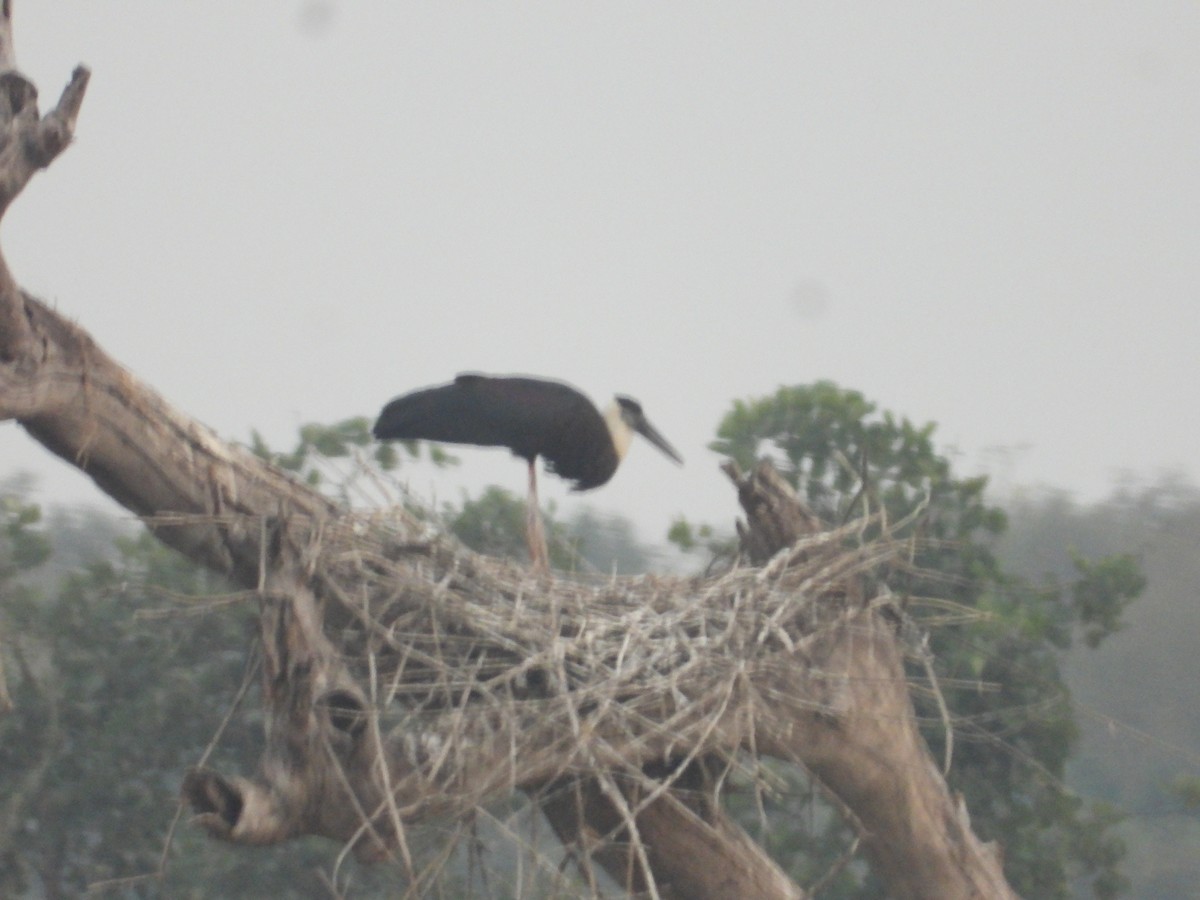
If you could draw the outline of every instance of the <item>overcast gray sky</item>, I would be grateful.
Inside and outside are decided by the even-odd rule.
[[[678,471],[643,442],[609,486],[584,501],[629,515],[656,541],[674,515],[729,521],[735,502],[705,445],[733,399],[770,393],[779,385],[830,378],[919,421],[933,420],[974,472],[994,446],[1022,447],[1004,478],[1101,496],[1122,468],[1148,476],[1172,468],[1195,479],[1200,420],[1200,5],[1193,3],[648,3],[150,2],[17,3],[17,59],[51,106],[77,61],[94,70],[74,146],[34,182],[4,220],[3,249],[19,282],[83,324],[112,354],[177,405],[231,439],[257,428],[276,446],[290,446],[299,423],[373,414],[391,396],[467,369],[558,376],[605,402],[614,391],[634,395],[689,462]],[[0,475],[23,467],[42,476],[42,499],[94,500],[99,493],[8,423],[0,425]],[[500,452],[471,451],[458,474],[414,472],[413,488],[449,498],[489,481],[524,490],[522,466]]]

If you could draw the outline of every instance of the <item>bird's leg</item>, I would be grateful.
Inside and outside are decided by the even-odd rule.
[[[529,463],[529,492],[527,502],[527,539],[532,565],[535,571],[545,572],[549,570],[548,552],[543,523],[541,516],[537,493],[536,468],[536,459],[531,459]]]

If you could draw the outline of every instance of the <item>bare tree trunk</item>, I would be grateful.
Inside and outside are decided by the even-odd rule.
[[[806,683],[801,667],[782,673],[778,696],[792,701],[793,717],[783,716],[783,730],[767,730],[759,736],[759,750],[768,755],[791,759],[805,766],[838,804],[850,810],[872,868],[896,898],[1014,896],[1003,877],[999,847],[981,843],[970,830],[969,817],[961,796],[951,796],[917,729],[904,672],[904,655],[897,637],[899,622],[892,607],[864,603],[859,581],[845,582],[851,615],[814,650],[809,663],[822,671],[847,672],[847,680],[814,712],[814,692],[831,687]],[[738,525],[746,552],[760,562],[820,529],[816,518],[769,462],[760,464],[753,474],[743,478],[731,462],[724,469],[738,487],[739,499],[747,516],[747,526]],[[898,834],[909,834],[909,841],[896,841]]]
[[[663,900],[737,897],[796,900],[808,897],[720,807],[704,780],[693,790],[672,790],[645,806],[635,819],[640,838],[644,842],[651,878],[631,843],[626,817],[596,780],[573,779],[559,786],[540,800],[542,809],[564,843],[592,856],[621,885],[634,895],[646,895],[652,883]],[[646,782],[632,781],[620,786],[624,802],[635,809],[646,792]]]
[[[580,847],[595,838],[594,858],[630,889],[661,897],[803,897],[803,893],[716,807],[706,789],[692,792],[669,780],[692,765],[750,751],[805,765],[856,819],[870,863],[895,897],[1010,897],[996,853],[973,836],[960,800],[951,797],[917,732],[887,599],[865,597],[859,576],[893,552],[886,547],[845,547],[853,531],[817,532],[811,515],[763,469],[737,482],[749,519],[746,544],[762,568],[740,568],[713,580],[642,578],[596,586],[537,576],[429,537],[406,515],[355,516],[182,414],[104,353],[84,331],[20,290],[0,260],[0,419],[14,419],[47,448],[91,476],[100,488],[142,518],[161,540],[255,592],[261,605],[267,740],[259,775],[249,778],[193,771],[182,787],[202,826],[221,838],[255,845],[313,833],[352,843],[363,859],[408,858],[404,828],[431,816],[467,816],[481,804],[519,788],[539,798],[559,833]],[[68,143],[88,79],[79,68],[55,110],[39,118],[33,87],[14,71],[0,75],[0,213]]]

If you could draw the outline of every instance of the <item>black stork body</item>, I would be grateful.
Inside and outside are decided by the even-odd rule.
[[[418,390],[394,399],[385,406],[372,430],[376,439],[420,439],[451,443],[506,447],[529,464],[529,495],[527,513],[527,536],[534,567],[545,569],[549,564],[537,498],[536,459],[541,456],[549,471],[571,482],[573,491],[588,491],[609,482],[628,449],[633,433],[639,433],[679,464],[683,459],[646,419],[638,402],[619,395],[603,415],[583,393],[565,383],[528,377],[496,377],[477,374],[460,374],[452,383]]]

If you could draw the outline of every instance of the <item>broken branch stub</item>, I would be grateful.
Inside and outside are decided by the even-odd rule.
[[[81,66],[76,68],[56,107],[43,118],[38,113],[36,87],[16,70],[12,49],[11,6],[7,3],[0,11],[0,219],[36,172],[48,165],[70,144],[89,78],[89,71]],[[0,254],[0,364],[10,364],[21,360],[22,354],[35,350],[30,344],[31,331],[25,319],[23,297]],[[4,404],[0,399],[0,418],[4,418]]]

